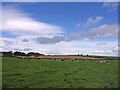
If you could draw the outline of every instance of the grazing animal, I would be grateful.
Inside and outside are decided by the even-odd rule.
[[[109,62],[107,61],[100,61],[100,63],[105,64],[105,63],[109,64]]]
[[[29,59],[25,57],[25,58],[22,59],[27,60]]]
[[[73,63],[75,60],[72,60]]]
[[[65,61],[62,59],[57,60],[60,62]]]
[[[62,58],[61,61],[64,61]]]
[[[104,63],[104,61],[100,61],[100,63]]]
[[[107,62],[106,60],[105,63],[109,64],[108,60]]]
[[[16,57],[19,59],[20,59],[20,57]]]

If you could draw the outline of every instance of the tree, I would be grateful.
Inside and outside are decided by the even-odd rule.
[[[43,54],[32,52],[30,52],[26,55],[29,56],[36,56],[43,55]]]
[[[2,55],[5,57],[12,57],[13,55],[12,51],[7,51],[9,52],[2,52]]]
[[[24,56],[27,55],[23,52],[20,52],[16,51],[15,53],[14,51],[14,56]]]

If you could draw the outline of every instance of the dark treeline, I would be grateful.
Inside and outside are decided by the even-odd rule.
[[[8,57],[21,56],[37,56],[44,55],[36,52],[30,52],[26,54],[27,53],[21,52],[16,51],[16,52],[9,51],[7,52],[0,52],[3,57]]]

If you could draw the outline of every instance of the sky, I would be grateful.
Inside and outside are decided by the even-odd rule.
[[[0,41],[0,51],[19,51],[27,53],[32,51],[41,53],[47,55],[65,55],[76,54],[93,55],[112,56],[117,56],[118,54],[118,49],[120,49],[119,45],[118,44],[118,3],[112,2],[55,2],[3,2],[2,5],[2,35]]]

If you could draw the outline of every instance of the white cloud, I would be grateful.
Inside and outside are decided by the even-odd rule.
[[[99,42],[97,41],[86,41],[82,40],[78,41],[79,40],[68,42],[62,41],[58,43],[54,44],[39,44],[34,41],[30,40],[28,41],[30,42],[23,42],[23,39],[17,39],[19,38],[13,39],[11,39],[3,38],[3,47],[1,47],[3,51],[22,51],[28,53],[26,52],[30,52],[32,51],[41,53],[46,54],[62,54],[60,55],[65,54],[63,55],[70,54],[83,54],[87,55],[85,54],[94,55],[116,55],[117,57],[117,52],[114,50],[118,43],[117,41],[105,41],[107,42],[103,41]],[[104,45],[98,46],[97,43],[107,43],[107,45]],[[7,42],[7,40],[13,42],[12,44],[8,44],[4,41],[6,40]]]
[[[0,48],[4,47],[5,46],[5,42],[4,41],[0,41]]]
[[[103,7],[107,7],[111,5],[111,2],[104,2],[103,5]]]
[[[89,36],[87,36],[91,39],[95,39],[109,36],[118,36],[118,25],[109,25],[105,24],[100,26],[99,27],[93,28],[88,32]]]
[[[61,41],[61,39],[60,37],[60,42],[58,42],[54,44],[39,44],[30,38],[45,37],[55,39],[51,37],[57,36],[61,33],[63,33],[63,29],[61,27],[42,22],[37,21],[32,18],[30,18],[29,14],[23,12],[16,8],[14,10],[13,7],[3,7],[3,31],[4,31],[17,35],[21,35],[16,38],[12,39],[6,38],[2,38],[2,41],[0,41],[0,50],[5,51],[21,51],[28,52],[32,51],[41,53],[46,54],[82,54],[91,54],[96,55],[94,54],[101,55],[116,55],[116,52],[113,52],[112,49],[113,47],[117,46],[117,42],[113,41],[109,42],[96,42],[88,40],[86,41],[79,41],[75,39],[94,39],[101,38],[107,36],[117,36],[117,25],[101,25],[101,26],[90,29],[90,31],[86,32],[84,32],[74,33],[70,35],[70,38],[68,37],[67,39],[73,39],[73,41],[69,42],[64,41],[63,37]],[[89,18],[86,22],[87,27],[90,25],[95,25],[100,22],[99,21],[103,19],[103,17],[99,17],[99,16],[95,18],[97,19]],[[108,43],[104,45],[96,45],[99,43]],[[24,38],[28,40],[28,42],[23,42]],[[75,27],[78,28],[80,27],[80,23]],[[104,51],[104,53],[102,52],[100,51]],[[99,52],[96,52],[97,51]]]
[[[112,7],[113,8],[118,6],[118,2],[104,2],[103,5],[103,7]]]
[[[75,29],[80,29],[80,27],[84,29],[89,27],[90,26],[94,26],[100,22],[103,18],[104,17],[98,16],[94,19],[93,17],[89,17],[85,22],[83,25],[81,22],[76,24],[75,27]]]
[[[15,35],[27,36],[31,35],[33,36],[45,34],[56,34],[63,33],[63,32],[62,28],[56,25],[54,25],[38,21],[37,21],[32,18],[31,18],[29,14],[22,11],[16,7],[10,6],[4,6],[3,9],[3,17],[2,30]]]
[[[86,28],[90,26],[93,26],[99,23],[103,18],[103,17],[98,16],[94,19],[91,17],[89,17],[85,24],[84,23],[83,28]]]
[[[120,51],[120,47],[118,46],[113,49],[119,51]]]
[[[79,28],[81,25],[81,23],[79,23],[75,25],[75,29],[79,29]]]
[[[105,24],[97,27],[95,27],[91,29],[87,32],[79,32],[73,33],[70,35],[70,39],[88,39],[89,40],[101,38],[109,36],[118,36],[118,25],[109,25]]]
[[[37,41],[42,44],[53,44],[63,41],[69,41],[69,39],[64,36],[54,36],[50,38],[51,37],[46,37],[42,36],[44,37],[37,37]]]
[[[70,38],[69,36],[70,40],[78,40],[87,38],[87,33],[85,32],[77,32],[70,34]]]
[[[102,50],[98,51],[97,50],[93,52],[100,53],[102,53],[106,52]]]
[[[95,44],[99,46],[103,45],[107,45],[107,43],[105,42],[102,42]]]
[[[105,52],[112,52],[112,50],[108,50]]]
[[[108,8],[108,12],[112,12],[117,10],[118,6],[118,2],[104,2],[103,5],[104,8]]]

